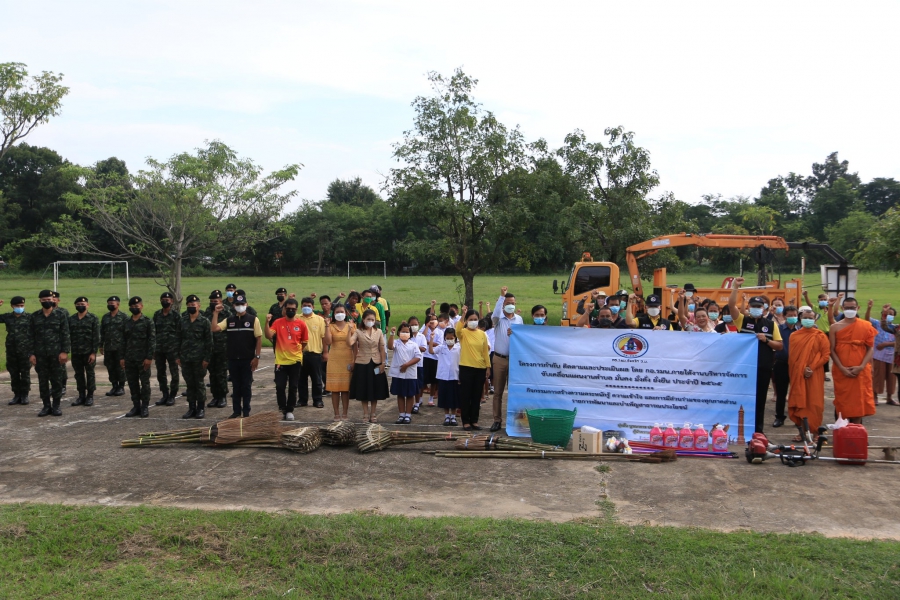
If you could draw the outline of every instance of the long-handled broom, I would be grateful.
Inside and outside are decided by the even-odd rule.
[[[210,443],[218,445],[228,445],[247,440],[265,440],[280,437],[283,427],[280,423],[282,416],[280,412],[268,411],[244,418],[223,420],[209,427],[194,428],[157,432],[142,433],[137,439],[124,440],[120,443],[124,447],[139,447],[155,445],[178,443]]]
[[[537,443],[529,440],[491,434],[487,435],[474,435],[473,437],[459,440],[454,444],[455,449],[460,450],[472,450],[477,451],[500,450],[508,451],[513,450],[563,451],[563,447]]]
[[[677,459],[673,450],[665,450],[649,455],[599,454],[589,454],[573,452],[555,451],[484,451],[480,452],[452,451],[443,452],[439,451],[432,452],[434,456],[440,458],[488,458],[511,459],[539,459],[586,460],[597,461],[616,460],[626,462],[656,463],[673,462]]]
[[[459,439],[471,437],[469,432],[425,432],[391,431],[377,424],[371,424],[364,429],[357,430],[356,435],[357,450],[361,453],[368,453],[383,450],[389,447],[400,445],[418,443],[440,441],[454,441]]]

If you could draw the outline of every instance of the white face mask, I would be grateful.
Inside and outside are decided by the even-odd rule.
[[[247,309],[248,308],[244,305],[235,305],[234,308],[236,313],[241,314],[245,313]]]
[[[367,320],[363,323],[365,323],[366,327],[370,328],[374,327],[375,323],[375,321],[373,320]]]
[[[419,326],[410,326],[411,332],[413,333],[417,333],[419,330]]]
[[[398,336],[400,340],[405,342],[405,341],[409,340],[410,336],[410,332],[403,332],[398,334]]]
[[[475,330],[478,326],[478,322],[479,321],[476,320],[472,321],[468,321],[465,325],[471,330]]]
[[[445,342],[448,348],[452,348],[455,344],[455,340],[446,340],[446,342]]]
[[[504,305],[504,312],[508,314],[512,314],[515,313],[516,307],[514,304]]]
[[[849,318],[851,319],[856,317],[858,313],[858,311],[853,309],[847,309],[849,310],[845,310],[843,314],[844,314],[845,318]]]
[[[649,316],[654,317],[658,316],[660,313],[660,308],[658,307],[647,307],[647,312]]]
[[[336,313],[334,316],[335,320],[339,321],[340,322],[345,320],[346,318],[346,314],[342,312],[340,313]]]

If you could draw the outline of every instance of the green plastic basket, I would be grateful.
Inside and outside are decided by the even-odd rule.
[[[564,447],[569,443],[572,434],[577,408],[571,411],[559,409],[535,409],[526,411],[532,439],[537,443],[553,445]]]

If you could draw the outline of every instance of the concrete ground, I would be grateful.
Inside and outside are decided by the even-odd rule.
[[[526,518],[559,521],[600,516],[606,499],[613,501],[620,522],[780,532],[816,531],[828,536],[900,538],[893,486],[900,471],[893,465],[846,466],[822,462],[791,469],[773,461],[751,466],[743,460],[689,459],[657,465],[611,462],[609,472],[599,473],[593,461],[438,459],[419,451],[444,447],[442,443],[408,446],[360,456],[353,448],[323,448],[307,456],[274,449],[208,448],[180,445],[140,449],[121,448],[119,442],[143,432],[181,428],[226,418],[232,409],[210,409],[203,421],[179,419],[186,406],[182,397],[171,407],[151,407],[149,419],[120,418],[132,406],[128,396],[107,397],[106,370],[99,366],[96,405],[90,408],[68,406],[76,390],[71,372],[62,417],[35,417],[40,407],[34,373],[30,406],[7,406],[8,388],[0,395],[0,502],[41,502],[71,504],[137,505],[146,504],[211,509],[295,510],[312,513],[364,511],[423,516],[453,515]],[[871,445],[900,444],[900,407],[881,405],[876,416],[866,420]],[[424,407],[411,426],[395,426],[396,400],[379,402],[379,421],[391,428],[446,430],[440,409]],[[271,349],[266,349],[254,386],[253,411],[276,410]],[[298,423],[330,422],[333,414],[328,397],[325,408],[297,408]],[[768,430],[774,441],[786,442],[796,431],[785,428]],[[361,407],[351,400],[350,420],[361,419]],[[490,425],[490,404],[482,404],[482,425]],[[772,423],[774,404],[768,404],[766,423]],[[152,402],[159,399],[154,374]]]

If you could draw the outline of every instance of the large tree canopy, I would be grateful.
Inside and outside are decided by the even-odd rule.
[[[45,71],[38,75],[29,77],[26,67],[23,63],[0,63],[0,124],[0,160],[13,145],[33,131],[36,127],[49,121],[50,117],[58,115],[62,99],[68,92],[70,88],[60,85],[63,75]]]

